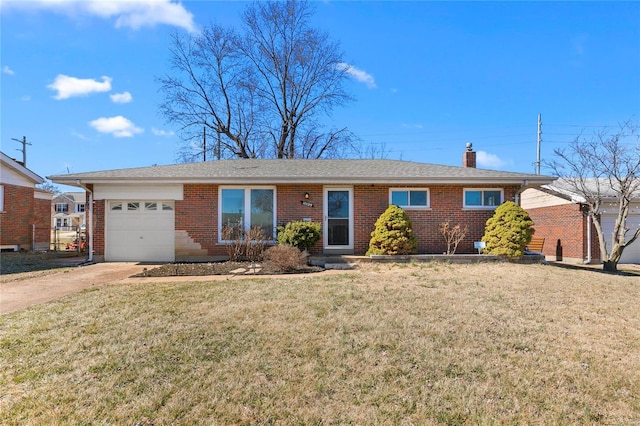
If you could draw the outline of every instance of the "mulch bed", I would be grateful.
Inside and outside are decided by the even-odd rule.
[[[301,266],[293,270],[284,271],[276,266],[268,262],[262,262],[253,264],[250,262],[228,262],[192,263],[172,263],[166,264],[156,267],[151,267],[133,277],[159,277],[182,276],[232,275],[265,275],[320,272],[325,269],[317,266]]]

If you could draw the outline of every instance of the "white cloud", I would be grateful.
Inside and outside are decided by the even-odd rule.
[[[127,91],[124,92],[111,95],[110,96],[112,102],[117,103],[128,103],[132,101],[133,99],[131,94]]]
[[[5,74],[9,75],[13,75],[16,73],[8,66],[6,65],[2,67],[2,72]]]
[[[103,92],[107,92],[111,90],[111,77],[102,76],[102,82],[92,79],[81,79],[61,74],[59,74],[55,79],[53,83],[46,87],[59,92],[53,97],[59,100],[77,96],[86,96],[92,93]]]
[[[490,154],[484,151],[477,151],[476,161],[478,166],[488,168],[500,168],[506,165],[507,163],[494,154]]]
[[[197,31],[193,18],[193,14],[186,9],[181,2],[170,0],[32,0],[30,1],[13,1],[4,3],[2,7],[8,7],[33,10],[44,10],[67,15],[71,17],[86,16],[94,16],[104,19],[114,19],[116,28],[128,27],[137,30],[144,27],[151,27],[161,24],[179,27],[191,32]]]
[[[99,132],[103,133],[112,134],[115,138],[131,137],[144,131],[142,128],[137,127],[128,119],[122,116],[108,117],[102,117],[90,122],[89,125]]]
[[[166,131],[161,129],[153,128],[151,129],[152,133],[157,136],[170,137],[175,135],[174,131]]]
[[[347,63],[340,63],[335,66],[339,69],[344,70],[348,74],[352,76],[356,81],[366,84],[368,88],[373,89],[377,87],[373,76],[363,70],[361,70]]]

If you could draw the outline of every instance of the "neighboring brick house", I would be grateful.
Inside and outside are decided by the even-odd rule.
[[[400,205],[407,211],[418,239],[420,253],[444,253],[446,244],[438,229],[441,222],[468,225],[469,233],[457,250],[461,253],[474,253],[473,243],[483,236],[485,223],[497,205],[506,200],[514,200],[525,187],[550,183],[554,179],[546,176],[475,169],[475,152],[469,147],[463,156],[464,168],[393,160],[268,160],[242,159],[71,174],[49,177],[56,183],[79,186],[87,190],[93,208],[87,219],[90,245],[96,260],[157,261],[204,259],[226,255],[229,242],[224,240],[223,229],[232,223],[245,227],[260,226],[269,235],[274,235],[276,227],[290,221],[301,220],[320,222],[323,230],[321,241],[312,249],[312,253],[362,255],[366,252],[375,221],[391,203]]]
[[[44,179],[28,169],[21,163],[0,152],[0,249],[5,250],[48,250],[50,242],[50,209],[53,193],[36,188],[37,184],[43,183]]]
[[[542,252],[548,260],[561,261],[568,263],[601,263],[601,256],[597,233],[581,196],[571,191],[569,186],[560,179],[553,183],[537,188],[530,188],[524,191],[521,198],[521,205],[529,214],[535,224],[535,236],[546,239]],[[609,248],[611,246],[611,239],[618,203],[614,196],[605,191],[604,203],[601,221],[604,235]],[[640,263],[640,242],[636,241],[625,249],[620,263]],[[632,231],[640,227],[640,196],[632,203],[627,222],[627,227]]]
[[[86,224],[86,217],[85,213],[86,201],[86,194],[83,190],[82,192],[67,192],[58,194],[52,199],[50,212],[51,218],[51,226],[60,230],[76,230],[82,227]]]

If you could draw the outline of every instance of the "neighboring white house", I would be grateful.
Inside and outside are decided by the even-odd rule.
[[[85,192],[67,192],[56,195],[53,199],[51,205],[52,209],[52,227],[61,230],[74,230],[81,227],[86,224],[86,216],[85,212],[86,206],[86,196]]]

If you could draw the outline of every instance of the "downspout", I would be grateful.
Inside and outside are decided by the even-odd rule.
[[[590,264],[592,260],[592,256],[591,237],[591,225],[592,218],[591,214],[587,214],[587,257],[583,262],[583,264]]]
[[[87,191],[89,195],[88,206],[88,226],[89,232],[88,251],[87,262],[93,262],[93,193],[87,186],[83,185],[79,179],[75,181],[78,185]]]
[[[520,194],[525,190],[526,190],[529,185],[529,183],[527,179],[525,179],[520,187],[521,188],[517,191],[516,192],[514,196],[514,200],[515,204],[519,206],[521,205],[520,200]]]

